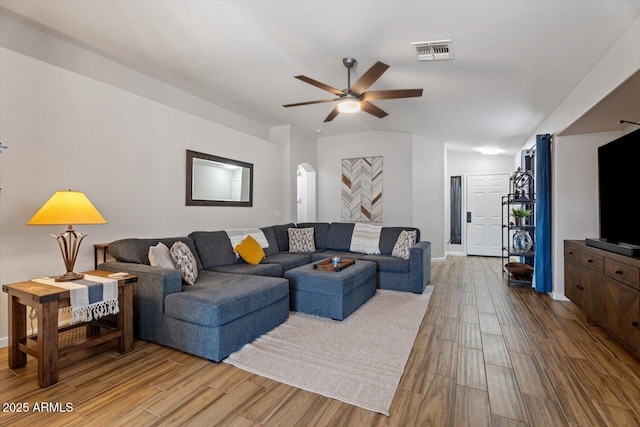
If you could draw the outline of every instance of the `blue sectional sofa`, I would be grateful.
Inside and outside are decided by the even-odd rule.
[[[115,260],[104,263],[98,268],[109,271],[125,271],[138,276],[138,282],[134,288],[134,333],[136,337],[178,349],[216,361],[221,361],[233,352],[286,320],[290,309],[289,282],[284,276],[287,271],[334,255],[376,262],[377,284],[379,288],[422,293],[430,278],[430,242],[419,241],[419,230],[411,227],[383,227],[379,240],[380,255],[366,255],[349,251],[354,223],[291,223],[261,228],[269,244],[265,251],[266,258],[258,265],[248,264],[236,256],[225,231],[194,231],[188,237],[148,239],[128,238],[109,243],[108,251]],[[176,241],[183,241],[191,250],[197,263],[198,277],[194,285],[184,285],[180,271],[150,265],[148,249],[161,241],[170,248]],[[309,253],[289,253],[288,228],[314,228],[316,251]],[[401,230],[417,230],[418,241],[410,250],[410,258],[406,260],[390,255]]]

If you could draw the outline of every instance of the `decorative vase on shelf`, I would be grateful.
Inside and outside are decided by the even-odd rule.
[[[531,237],[528,232],[529,231],[523,230],[519,230],[514,233],[513,238],[513,248],[518,252],[526,252],[530,250],[533,245],[533,241]]]

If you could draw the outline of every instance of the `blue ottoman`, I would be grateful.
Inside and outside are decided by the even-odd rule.
[[[342,321],[376,293],[376,264],[370,261],[358,260],[354,264],[338,272],[327,271],[313,268],[313,263],[292,269],[285,272],[285,276],[289,281],[290,310],[331,318]]]

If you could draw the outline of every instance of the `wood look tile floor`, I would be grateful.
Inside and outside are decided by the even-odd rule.
[[[7,369],[7,348],[0,349],[0,400],[6,410],[8,404],[27,403],[31,409],[28,413],[0,412],[0,425],[22,426],[57,425],[125,426],[168,425],[217,426],[372,426],[376,425],[421,426],[640,426],[640,362],[607,337],[600,328],[588,325],[584,316],[572,303],[557,301],[523,287],[507,287],[501,274],[500,259],[480,257],[449,257],[446,262],[433,264],[432,280],[434,291],[388,417],[251,374],[224,363],[216,363],[137,339],[134,352],[122,356],[111,349],[90,356],[80,355],[63,360],[59,383],[46,389],[37,388],[35,361],[31,358],[26,367],[14,370]],[[73,404],[72,412],[45,413],[32,411],[40,402]]]

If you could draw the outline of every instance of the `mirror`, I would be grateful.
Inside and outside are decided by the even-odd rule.
[[[253,164],[193,151],[187,149],[186,180],[186,206],[240,206],[251,207],[253,198]]]

